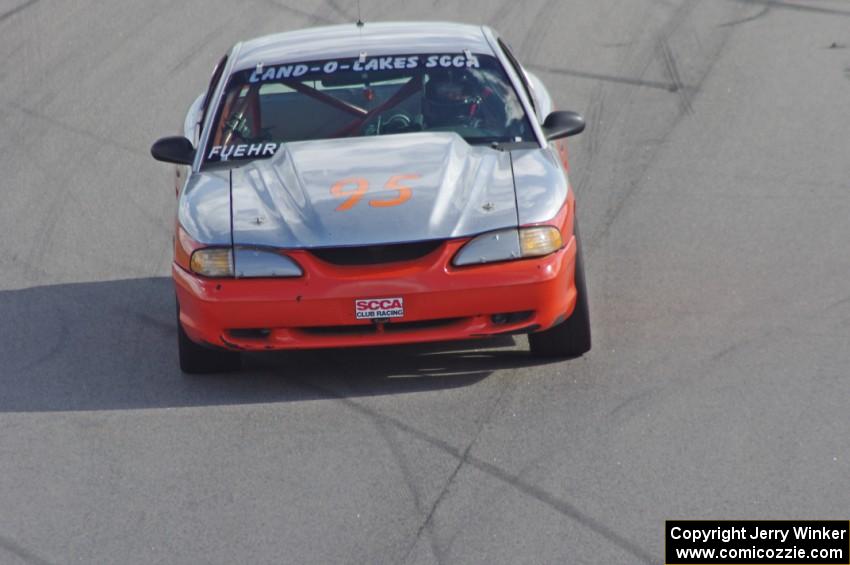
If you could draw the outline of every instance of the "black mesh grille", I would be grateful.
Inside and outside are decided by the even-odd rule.
[[[330,326],[308,327],[298,328],[303,332],[315,335],[370,335],[378,333],[378,328],[376,324],[369,324],[367,325],[352,325]],[[447,326],[457,322],[463,318],[445,318],[441,319],[409,322],[392,322],[383,324],[383,331],[387,333],[397,333],[432,329]]]
[[[345,266],[364,265],[374,265],[415,260],[424,257],[439,248],[443,244],[442,240],[410,243],[383,245],[316,249],[309,251],[315,256],[324,261],[332,264]]]
[[[377,333],[377,326],[373,325],[342,325],[338,326],[329,326],[307,327],[299,328],[302,332],[315,335],[365,335]]]
[[[460,320],[462,318],[447,318],[443,319],[408,322],[397,322],[386,324],[384,327],[384,331],[389,333],[396,332],[401,332],[432,329],[450,325]]]

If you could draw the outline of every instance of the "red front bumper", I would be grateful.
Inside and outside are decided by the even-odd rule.
[[[576,242],[572,237],[564,249],[547,257],[487,265],[458,268],[451,267],[451,259],[465,241],[450,241],[427,256],[412,262],[364,267],[333,266],[303,251],[289,253],[303,268],[305,276],[295,279],[206,279],[187,272],[176,264],[172,267],[180,309],[180,320],[188,336],[196,342],[229,349],[251,351],[345,347],[469,339],[502,334],[546,329],[568,317],[574,308],[576,300],[574,277]],[[386,324],[355,320],[355,299],[403,297],[405,317]],[[506,321],[492,318],[500,314],[515,314]]]

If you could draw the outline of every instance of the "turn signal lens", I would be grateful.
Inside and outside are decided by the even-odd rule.
[[[520,246],[523,257],[537,257],[547,255],[560,249],[563,245],[562,238],[560,232],[557,228],[550,226],[541,226],[539,227],[524,228],[520,230]]]
[[[457,267],[545,256],[560,250],[563,246],[563,241],[559,230],[552,226],[537,226],[525,228],[515,228],[482,234],[472,240],[462,247],[453,260],[453,265]]]
[[[195,251],[192,255],[190,263],[191,270],[195,273],[206,277],[217,278],[233,277],[234,271],[233,267],[232,252],[231,248],[208,248]]]

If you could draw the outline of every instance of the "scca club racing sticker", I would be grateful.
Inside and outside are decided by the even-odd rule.
[[[384,298],[380,299],[361,299],[355,300],[355,315],[357,320],[378,320],[404,317],[403,298]]]

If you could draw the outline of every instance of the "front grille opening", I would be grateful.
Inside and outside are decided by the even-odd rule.
[[[491,318],[492,323],[496,325],[506,325],[519,323],[529,319],[534,315],[534,311],[523,311],[521,312],[503,313],[492,315]]]
[[[446,318],[444,319],[439,319],[408,322],[399,322],[389,323],[384,326],[384,331],[390,333],[423,330],[438,328],[450,325],[460,320],[462,318]]]
[[[344,266],[367,265],[375,265],[416,260],[422,258],[438,249],[444,242],[439,241],[430,241],[398,244],[327,248],[309,250],[313,255],[326,262],[336,265]]]
[[[267,339],[271,333],[271,329],[261,328],[250,329],[231,329],[227,331],[232,338],[239,339]]]
[[[355,335],[373,335],[378,333],[379,324],[369,324],[367,325],[350,325],[305,327],[299,328],[299,330],[312,335],[324,336]],[[448,326],[457,322],[463,318],[444,318],[440,319],[405,322],[390,322],[381,324],[382,328],[385,333],[397,333],[426,330]]]
[[[329,326],[305,327],[299,329],[304,332],[309,334],[316,335],[369,335],[377,333],[377,326],[373,324],[368,325],[351,325]]]

